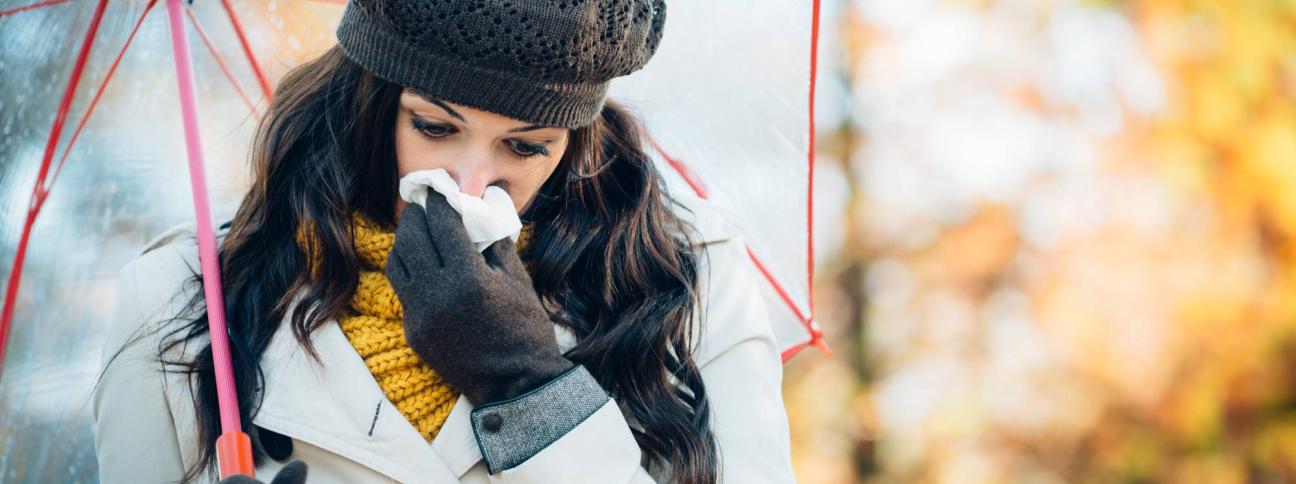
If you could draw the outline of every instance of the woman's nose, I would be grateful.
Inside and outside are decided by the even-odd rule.
[[[447,170],[451,176],[457,183],[460,191],[466,194],[476,197],[481,197],[484,193],[485,188],[490,184],[493,175],[487,167],[480,163],[467,162],[450,168]]]

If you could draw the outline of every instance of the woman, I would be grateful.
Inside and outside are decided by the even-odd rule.
[[[225,302],[243,426],[253,439],[257,476],[277,476],[273,482],[366,482],[792,482],[787,423],[780,393],[781,363],[741,238],[730,221],[697,198],[668,196],[641,143],[638,121],[605,95],[609,80],[638,70],[651,58],[661,37],[666,6],[660,1],[350,1],[338,28],[339,46],[290,72],[281,82],[253,145],[253,183],[233,219],[218,230]],[[121,272],[121,289],[95,392],[96,446],[102,482],[187,482],[212,478],[219,422],[193,224],[184,224],[157,237]],[[407,172],[435,168],[449,171],[463,192],[477,197],[491,184],[509,193],[525,226],[517,243],[505,237],[479,253],[469,244],[460,219],[439,194],[430,193],[425,208],[399,200],[396,181]]]

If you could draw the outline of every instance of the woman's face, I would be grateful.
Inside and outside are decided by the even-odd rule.
[[[568,144],[569,130],[561,127],[538,126],[512,118],[430,97],[425,97],[410,89],[405,89],[400,98],[395,134],[398,177],[417,170],[444,168],[458,184],[461,191],[480,198],[487,186],[497,185],[509,194],[519,214],[531,203],[541,186],[554,171]],[[395,213],[400,214],[406,202],[398,197]]]

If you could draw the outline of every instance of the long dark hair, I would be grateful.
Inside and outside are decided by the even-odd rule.
[[[557,322],[571,329],[579,342],[565,356],[585,366],[641,428],[631,425],[636,440],[652,465],[668,470],[673,483],[713,483],[717,479],[719,455],[710,423],[710,409],[701,374],[692,357],[699,305],[697,246],[686,228],[688,224],[672,213],[660,175],[643,149],[640,121],[624,107],[609,99],[594,123],[571,131],[569,145],[555,170],[521,218],[535,227],[523,255],[531,263],[535,288]],[[252,436],[257,466],[267,457],[265,442],[251,423],[261,401],[264,377],[259,361],[280,321],[288,316],[294,336],[318,363],[309,335],[346,309],[361,267],[352,245],[348,213],[357,210],[387,228],[394,227],[397,177],[393,136],[401,87],[375,77],[345,57],[337,47],[292,71],[279,84],[269,111],[259,126],[251,156],[253,183],[240,205],[219,248],[231,350],[243,425]],[[185,471],[184,483],[215,467],[214,443],[219,434],[219,415],[202,291],[195,291],[187,306],[197,317],[167,332],[159,349],[163,355],[196,339],[203,348],[191,359],[161,359],[165,370],[187,374],[197,410],[199,459]],[[308,257],[294,240],[298,225],[310,225],[323,263],[314,278],[305,268]],[[200,287],[201,275],[196,273],[185,282]]]

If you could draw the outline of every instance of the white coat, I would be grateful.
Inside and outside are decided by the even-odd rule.
[[[430,446],[389,401],[334,320],[311,335],[325,367],[316,365],[292,336],[287,324],[282,324],[264,354],[265,390],[263,404],[253,423],[291,438],[294,453],[283,463],[269,458],[256,472],[266,482],[288,461],[302,459],[308,466],[308,483],[642,483],[665,482],[665,476],[651,474],[641,466],[642,454],[629,430],[633,421],[610,399],[579,425],[518,466],[489,475],[469,418],[473,405],[461,395]],[[199,287],[188,286],[180,297],[181,281],[199,266],[193,223],[178,225],[155,238],[121,270],[118,296],[101,362],[107,368],[94,393],[96,447],[101,483],[174,483],[198,455],[194,406],[183,375],[160,373],[157,361],[158,331],[148,331],[108,366],[108,360],[139,330],[178,313],[180,305]],[[699,266],[704,334],[694,352],[712,405],[713,427],[721,456],[720,481],[735,484],[793,482],[787,417],[781,394],[782,364],[759,288],[760,278],[748,256],[743,239],[731,218],[703,200],[684,198],[695,213],[677,212],[697,227],[706,251]],[[555,335],[563,352],[575,345],[569,330],[555,324]]]

